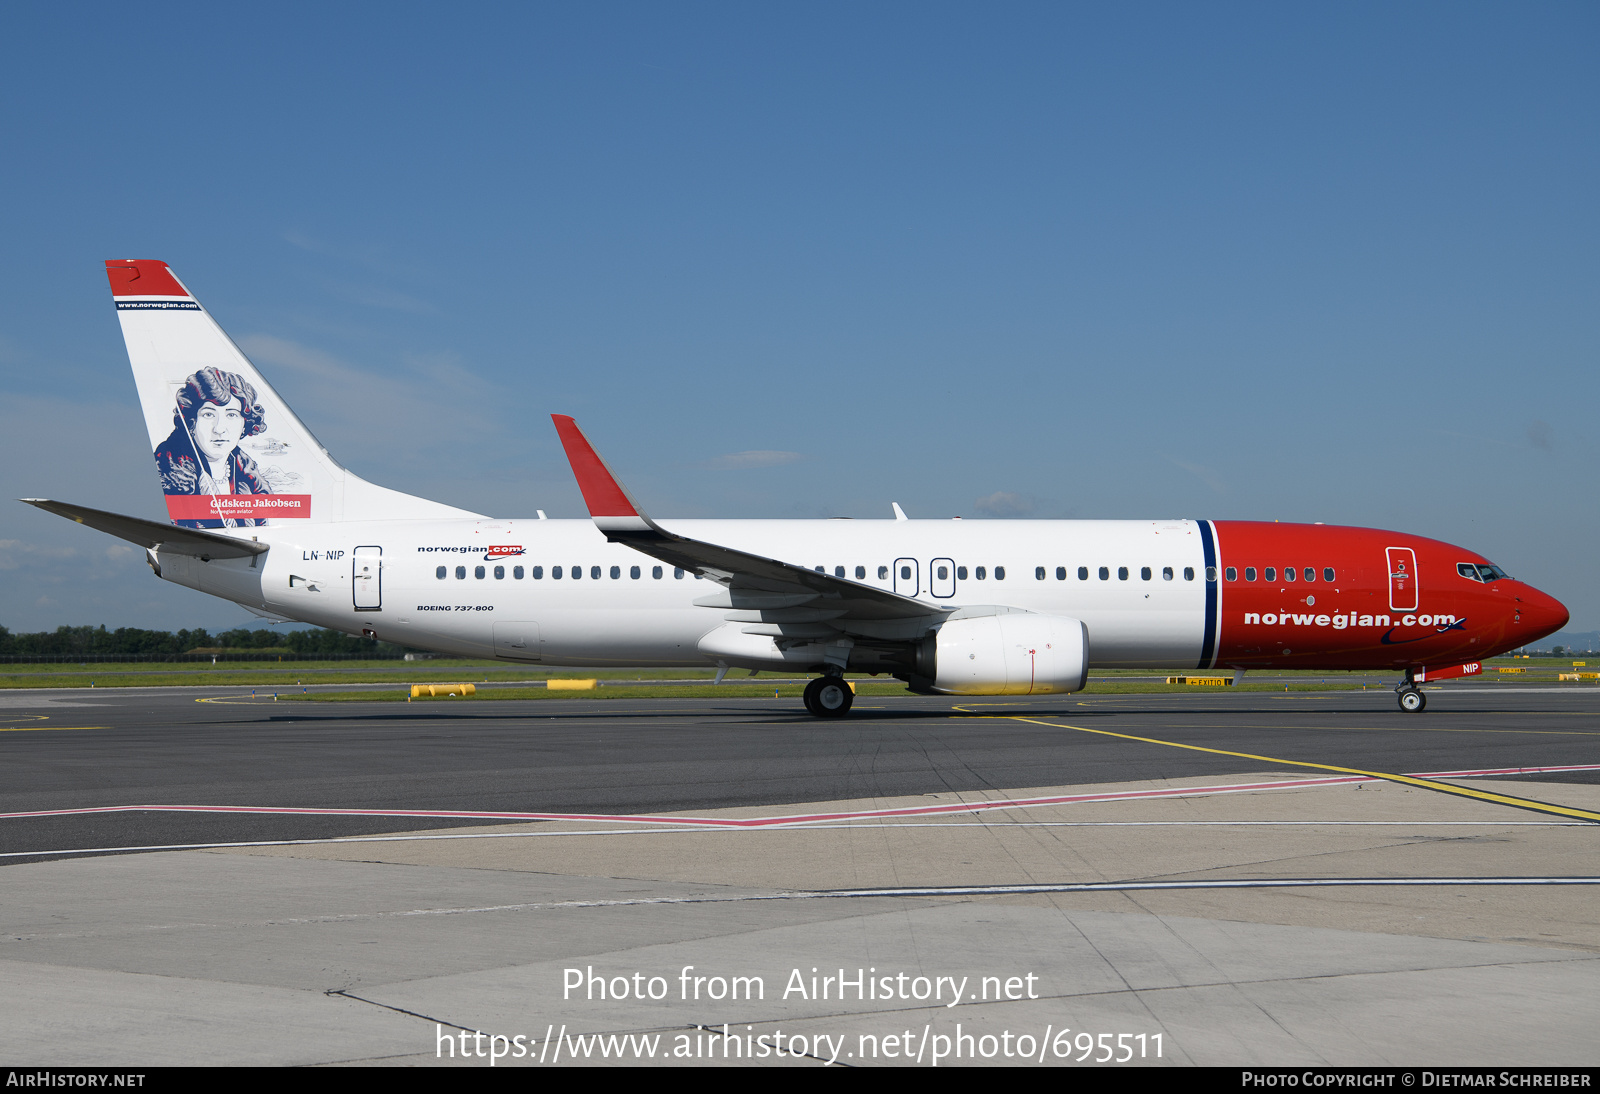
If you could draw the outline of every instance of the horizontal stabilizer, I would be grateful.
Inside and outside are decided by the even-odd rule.
[[[144,547],[209,559],[243,558],[261,554],[268,550],[268,545],[251,540],[245,540],[207,531],[187,528],[46,499],[19,499],[31,505]]]

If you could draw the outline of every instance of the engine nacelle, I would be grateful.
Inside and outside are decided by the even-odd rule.
[[[935,691],[951,694],[990,695],[1066,693],[1082,690],[1086,685],[1089,659],[1088,630],[1081,620],[1032,613],[1012,612],[998,615],[955,619],[943,624],[934,638],[936,660],[932,684]]]

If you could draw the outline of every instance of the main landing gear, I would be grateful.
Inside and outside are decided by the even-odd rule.
[[[854,693],[849,684],[839,676],[827,675],[810,681],[804,690],[803,701],[806,708],[814,717],[833,719],[842,718],[848,713],[853,703]]]
[[[1408,713],[1419,713],[1426,709],[1426,697],[1423,692],[1416,687],[1411,671],[1407,670],[1404,678],[1396,690],[1399,705],[1401,710]]]

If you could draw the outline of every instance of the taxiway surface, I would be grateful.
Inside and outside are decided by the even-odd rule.
[[[1141,1035],[1145,1063],[1595,1063],[1600,980],[1595,841],[1600,810],[1600,691],[1461,687],[1433,693],[1425,715],[1401,715],[1388,691],[1061,697],[1021,701],[861,697],[849,721],[817,723],[788,700],[561,700],[399,704],[253,701],[239,689],[5,693],[0,702],[0,973],[7,981],[0,1051],[17,1063],[346,1062],[452,1063],[439,1038],[467,1031],[523,1037],[523,1064],[559,1046],[599,1064],[594,1034],[658,1039],[690,1063],[769,1037],[761,1063],[896,1063],[978,1036],[965,1063],[1023,1063],[1001,1037],[1031,1037],[1037,1062],[1061,1062],[1059,1031]],[[814,997],[811,969],[851,979],[859,968],[905,977],[895,998]],[[664,998],[573,999],[570,969],[664,984]],[[682,968],[763,985],[759,998],[683,998]]]

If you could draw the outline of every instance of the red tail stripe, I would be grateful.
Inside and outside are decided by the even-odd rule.
[[[187,297],[191,295],[171,273],[166,263],[156,260],[106,260],[106,271],[114,297],[141,296]]]

